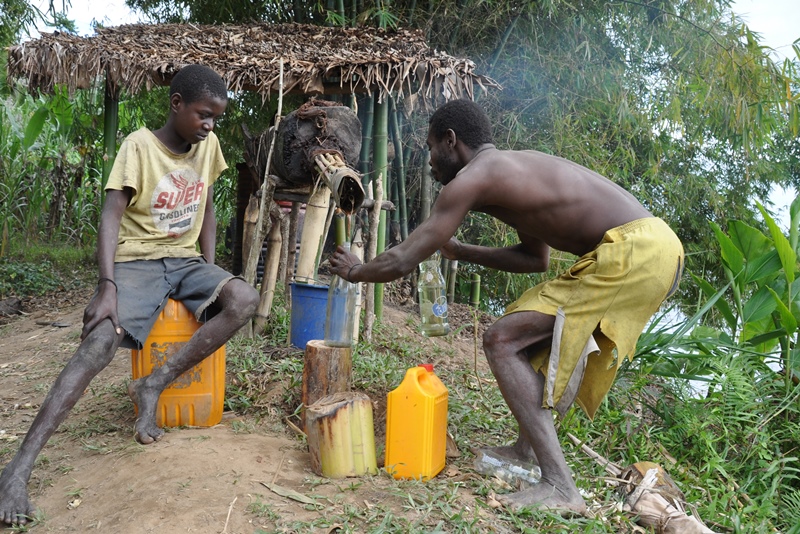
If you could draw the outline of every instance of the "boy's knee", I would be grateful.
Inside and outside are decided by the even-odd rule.
[[[230,306],[244,318],[247,319],[251,318],[255,313],[260,300],[260,296],[257,290],[248,284],[240,280],[233,280],[230,284],[231,295]]]

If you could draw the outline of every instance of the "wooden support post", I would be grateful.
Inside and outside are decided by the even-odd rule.
[[[349,391],[352,383],[352,351],[350,347],[328,347],[323,340],[310,340],[306,343],[301,394],[302,411],[322,397],[335,393]],[[301,415],[301,422],[306,419]]]
[[[253,322],[254,332],[258,334],[262,332],[267,322],[273,301],[281,255],[282,244],[281,225],[279,221],[275,221],[272,226],[268,235],[268,246],[267,255],[264,261],[264,269],[261,282],[260,299],[259,304]]]
[[[333,478],[339,478],[369,474],[377,474],[372,404],[368,396],[359,392],[340,392],[322,398],[307,408],[306,416],[306,429],[312,469],[316,474]]]

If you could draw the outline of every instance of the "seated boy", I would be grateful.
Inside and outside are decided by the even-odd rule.
[[[176,378],[224,345],[253,315],[260,297],[253,287],[214,264],[216,227],[213,204],[213,183],[227,167],[213,128],[227,106],[227,88],[220,76],[206,66],[192,65],[182,68],[172,79],[169,98],[170,114],[164,126],[154,132],[144,128],[130,134],[122,144],[108,181],[97,243],[99,279],[96,291],[85,311],[80,346],[54,383],[14,458],[0,474],[0,523],[25,524],[34,509],[28,498],[27,485],[37,456],[88,386],[91,380],[111,362],[118,347],[141,348],[158,316],[170,298],[180,301],[204,324],[164,365],[129,385],[129,392],[139,409],[135,425],[136,439],[145,445],[161,439],[164,432],[156,424],[156,407],[161,392]]]

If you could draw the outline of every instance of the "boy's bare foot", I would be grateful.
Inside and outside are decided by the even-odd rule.
[[[553,511],[566,515],[587,515],[586,504],[577,489],[563,490],[543,480],[528,489],[514,493],[498,496],[498,501],[511,509],[518,510],[525,507],[529,507]]]
[[[135,439],[142,444],[150,444],[161,439],[165,433],[163,429],[159,428],[156,423],[156,413],[158,401],[160,393],[145,386],[144,381],[144,377],[132,382],[128,386],[128,391],[129,395],[138,408],[138,417],[135,423]]]
[[[8,471],[9,467],[0,474],[0,524],[15,525],[23,525],[27,524],[29,519],[35,511],[29,500],[27,490],[27,482],[15,476]]]

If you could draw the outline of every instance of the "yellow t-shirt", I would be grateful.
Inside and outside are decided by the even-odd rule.
[[[130,186],[135,192],[121,219],[115,262],[172,257],[195,257],[201,255],[196,246],[203,223],[208,189],[227,167],[217,138],[212,131],[205,140],[192,146],[186,154],[175,154],[160,142],[150,130],[143,128],[126,137],[121,146],[109,177],[106,189],[119,190]]]

